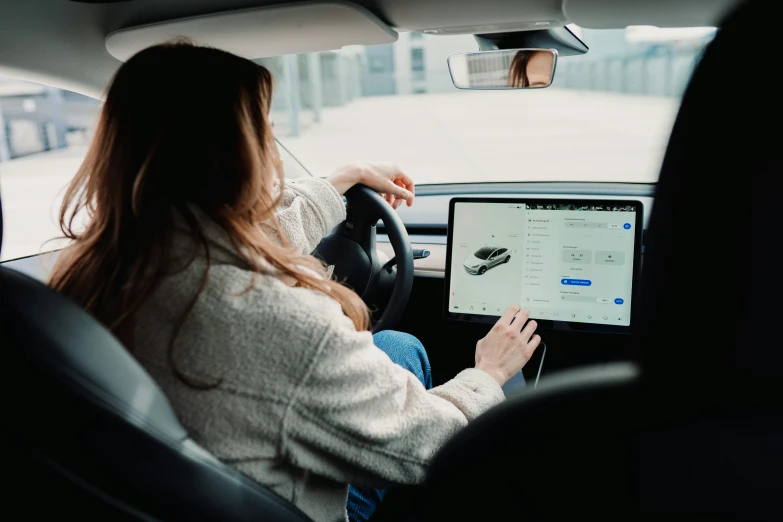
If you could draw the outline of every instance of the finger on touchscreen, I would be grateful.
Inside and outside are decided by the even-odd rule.
[[[514,321],[521,331],[521,329],[526,323],[530,315],[529,310],[525,309],[521,309],[517,315]]]
[[[504,324],[511,324],[511,323],[516,315],[520,310],[520,306],[515,304],[509,306],[505,311],[502,316],[499,322],[501,322]]]

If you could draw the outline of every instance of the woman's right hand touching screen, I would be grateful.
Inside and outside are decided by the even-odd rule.
[[[513,376],[520,371],[531,357],[541,340],[540,335],[534,334],[537,324],[534,320],[527,322],[530,314],[528,310],[523,310],[517,305],[512,305],[505,311],[503,315],[484,338],[478,341],[476,349],[476,363],[475,368],[482,370],[491,376],[502,386]]]

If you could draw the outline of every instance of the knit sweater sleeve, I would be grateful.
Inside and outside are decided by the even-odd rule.
[[[342,197],[330,183],[324,179],[312,177],[286,181],[280,202],[276,212],[276,217],[280,225],[280,229],[290,244],[301,254],[309,254],[326,234],[330,232],[334,227],[345,219],[346,214],[345,207]],[[275,230],[266,222],[262,227],[272,237],[278,238]]]
[[[357,332],[333,300],[324,297],[319,313],[332,316],[327,320],[318,320],[324,326],[319,344],[291,398],[284,417],[281,447],[287,460],[302,468],[338,481],[367,486],[416,483],[422,480],[429,461],[442,444],[469,421],[505,398],[501,388],[487,373],[476,369],[466,369],[446,384],[427,391],[413,374],[392,362],[387,355],[375,346],[370,332]]]

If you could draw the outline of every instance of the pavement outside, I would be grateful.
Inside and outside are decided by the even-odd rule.
[[[399,164],[419,183],[494,181],[604,181],[656,182],[664,149],[679,105],[679,99],[584,91],[545,89],[526,91],[472,91],[441,94],[360,98],[343,107],[324,109],[323,123],[304,130],[300,138],[281,138],[282,143],[317,175],[326,175],[339,165],[356,160],[392,161]]]
[[[495,181],[604,181],[655,182],[668,136],[679,104],[678,99],[582,91],[547,89],[534,91],[466,92],[439,94],[359,98],[342,107],[324,108],[320,123],[311,123],[312,115],[304,114],[301,137],[280,138],[282,143],[315,175],[325,176],[342,163],[367,160],[396,162],[419,183]],[[61,247],[62,242],[46,242],[60,235],[56,220],[64,189],[77,170],[86,151],[86,145],[74,145],[66,149],[29,156],[0,164],[0,191],[2,195],[5,229],[0,261]],[[276,131],[285,132],[284,115],[274,115]]]

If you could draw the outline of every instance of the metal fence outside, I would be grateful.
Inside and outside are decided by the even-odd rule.
[[[664,49],[658,52],[653,51],[633,55],[590,57],[571,57],[561,58],[558,62],[553,87],[559,88],[669,97],[680,97],[686,87],[692,72],[701,54],[697,50],[679,51]]]

